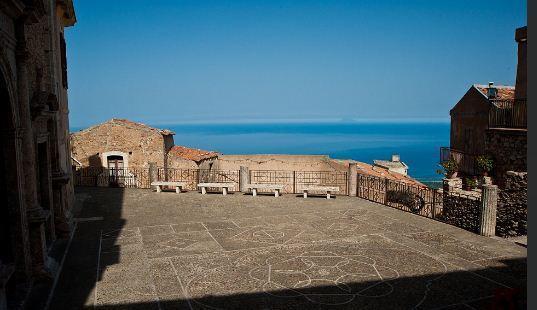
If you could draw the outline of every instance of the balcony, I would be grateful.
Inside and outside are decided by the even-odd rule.
[[[440,163],[442,163],[452,159],[457,163],[458,168],[458,172],[460,172],[469,175],[477,175],[478,173],[476,162],[476,160],[479,155],[471,154],[466,153],[452,149],[448,147],[441,147],[440,152]]]
[[[516,100],[491,100],[492,105],[489,111],[489,128],[499,128],[522,129],[527,129],[527,99],[518,99]]]

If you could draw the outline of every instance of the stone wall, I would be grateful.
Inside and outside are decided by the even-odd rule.
[[[499,191],[497,214],[496,235],[504,237],[523,235],[527,234],[527,172],[514,172],[510,171],[506,173],[504,187]]]
[[[455,193],[448,193],[444,192],[443,199],[443,206],[441,215],[437,217],[437,219],[444,222],[464,229],[475,233],[479,233],[481,202],[477,197],[462,195]]]
[[[153,128],[140,126],[136,124],[131,125],[120,120],[112,120],[104,123],[75,133],[71,135],[71,144],[73,156],[85,166],[106,166],[106,158],[103,158],[103,153],[110,152],[120,152],[124,154],[126,163],[128,160],[128,167],[148,167],[150,162],[156,162],[158,167],[163,167],[165,158],[165,149],[166,147],[163,136],[159,130]]]
[[[201,168],[192,160],[185,159],[174,156],[172,158],[171,155],[168,159],[168,163],[167,167],[171,169],[180,169],[189,170]]]
[[[336,170],[332,166],[328,157],[323,155],[294,155],[260,154],[258,155],[220,155],[213,165],[213,169],[226,170],[239,170],[241,165],[247,167],[251,170],[285,170],[308,171],[332,171]]]
[[[486,135],[486,144],[485,153],[492,157],[494,162],[493,175],[495,178],[494,183],[498,185],[502,188],[505,183],[505,178],[507,171],[527,171],[527,130],[507,129],[488,129]]]

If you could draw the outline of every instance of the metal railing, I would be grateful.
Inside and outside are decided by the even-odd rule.
[[[424,186],[420,186],[403,182],[375,176],[360,174],[359,172],[357,182],[357,196],[361,198],[382,204],[408,212],[435,219],[442,211],[442,195],[440,191]]]
[[[489,120],[488,124],[489,128],[506,128],[527,129],[527,99],[518,99],[516,100],[491,100],[492,104],[489,113]]]
[[[86,186],[109,187],[143,188],[149,188],[150,186],[149,168],[116,168],[94,167],[78,167],[73,172],[73,180],[75,186]]]
[[[442,163],[453,159],[456,163],[458,168],[457,171],[460,172],[471,175],[478,175],[477,160],[478,155],[470,154],[455,150],[448,147],[440,147],[440,163]]]
[[[283,193],[300,193],[305,186],[312,185],[337,186],[341,190],[337,193],[344,195],[348,195],[348,185],[347,172],[329,171],[299,171],[277,170],[251,170],[249,178],[250,182],[256,184],[279,184],[284,185]]]
[[[357,182],[357,196],[361,198],[375,202],[394,208],[433,219],[474,232],[478,232],[481,208],[481,197],[473,195],[466,194],[462,192],[447,191],[416,185],[375,176],[360,174],[359,172]]]

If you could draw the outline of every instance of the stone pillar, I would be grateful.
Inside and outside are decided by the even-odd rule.
[[[149,165],[149,173],[150,183],[158,181],[158,172],[157,163],[155,162],[150,162]],[[152,185],[150,186],[151,190],[157,190],[157,187]]]
[[[65,188],[68,183],[70,179],[70,175],[66,173],[59,171],[54,171],[52,174],[53,198],[54,204],[54,218],[55,230],[58,238],[67,238],[70,236],[71,228],[69,224],[69,220],[65,209],[66,201]]]
[[[495,236],[496,221],[496,217],[498,194],[498,187],[495,185],[484,185],[482,189],[481,205],[480,226],[480,234],[484,236]]]
[[[38,202],[37,189],[37,174],[35,142],[32,121],[29,98],[29,86],[27,72],[27,63],[29,55],[26,45],[25,34],[25,24],[19,20],[16,24],[16,29],[17,45],[16,50],[17,72],[18,103],[20,108],[20,123],[23,130],[22,142],[22,146],[25,200],[28,219],[32,262],[34,273],[39,274],[44,273],[44,268],[46,256],[46,250],[44,236],[44,222],[48,219],[49,212],[42,209]]]
[[[358,180],[357,171],[357,164],[355,163],[349,163],[348,176],[348,195],[351,196],[357,196],[357,178]]]
[[[250,183],[250,177],[249,168],[245,166],[240,166],[240,192],[246,193],[248,190],[246,187],[246,185]]]

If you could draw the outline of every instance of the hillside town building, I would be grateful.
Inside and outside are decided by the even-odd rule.
[[[157,167],[184,169],[208,168],[212,162],[218,157],[218,153],[174,145],[174,132],[166,129],[159,129],[143,124],[124,119],[113,119],[100,124],[71,134],[72,159],[83,167],[101,167],[111,169],[146,168],[153,162]]]
[[[477,164],[477,159],[481,156],[488,156],[493,162],[494,167],[491,173],[497,185],[504,185],[506,171],[527,171],[527,68],[527,27],[523,27],[516,30],[515,39],[518,44],[518,57],[516,83],[515,87],[496,85],[491,82],[486,85],[475,84],[471,86],[466,93],[450,111],[451,121],[450,147],[441,149],[441,161],[456,160],[458,167],[458,172],[463,176],[474,176],[481,173]]]
[[[392,172],[395,172],[403,175],[407,175],[408,173],[408,165],[401,161],[399,155],[393,154],[391,160],[374,160],[374,165],[380,167],[387,169]]]
[[[0,273],[0,309],[30,308],[27,302],[41,296],[36,290],[49,288],[57,272],[59,257],[49,254],[61,250],[57,241],[70,236],[74,192],[71,177],[67,89],[68,88],[66,46],[64,35],[65,28],[75,25],[76,19],[72,0],[1,0],[0,5],[0,73],[1,131],[0,136],[2,147],[0,165]]]

